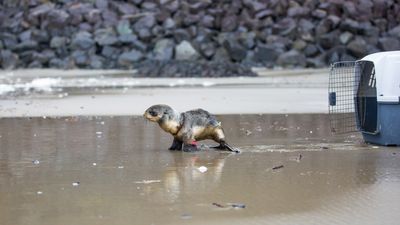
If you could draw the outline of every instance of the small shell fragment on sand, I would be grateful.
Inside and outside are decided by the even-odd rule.
[[[148,184],[155,183],[159,183],[162,181],[160,180],[143,180],[141,181],[137,181],[134,183],[139,184]]]
[[[199,172],[204,173],[208,170],[208,168],[204,166],[201,166],[198,168]]]

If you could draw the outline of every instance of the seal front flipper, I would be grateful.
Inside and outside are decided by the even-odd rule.
[[[176,139],[174,139],[172,144],[170,148],[168,149],[171,150],[178,150],[178,151],[182,150],[182,148],[183,142]]]

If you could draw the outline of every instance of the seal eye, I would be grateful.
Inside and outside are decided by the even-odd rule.
[[[153,111],[149,111],[149,114],[154,117],[157,116],[157,112]]]

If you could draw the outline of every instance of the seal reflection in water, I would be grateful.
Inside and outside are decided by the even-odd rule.
[[[216,118],[208,112],[202,109],[193,110],[181,113],[176,111],[168,105],[153,105],[145,111],[144,116],[147,119],[153,122],[157,122],[163,130],[173,135],[174,139],[170,149],[171,150],[196,151],[197,149],[196,141],[199,141],[209,139],[214,140],[221,145],[213,147],[222,150],[226,150],[234,152],[239,152],[226,143],[224,133],[220,122],[218,122]]]

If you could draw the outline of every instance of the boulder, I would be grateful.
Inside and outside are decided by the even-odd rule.
[[[176,45],[175,50],[175,59],[178,60],[195,60],[199,58],[199,54],[194,48],[191,44],[191,43],[185,40]]]
[[[239,41],[245,48],[249,49],[253,49],[255,47],[256,43],[256,33],[254,32],[243,32],[239,34]]]
[[[354,35],[351,33],[346,31],[346,32],[340,34],[339,39],[340,43],[344,45],[345,45],[352,39]]]
[[[67,39],[66,37],[62,37],[56,36],[52,38],[50,42],[50,47],[53,48],[62,48],[66,46],[67,44]]]
[[[365,56],[368,52],[367,49],[367,45],[366,41],[362,38],[360,37],[356,37],[355,39],[348,43],[347,48],[353,56],[357,58],[361,58]]]
[[[390,37],[381,37],[383,38],[379,38],[378,45],[378,47],[384,51],[387,51],[400,50],[400,43],[398,38]]]
[[[154,58],[157,60],[169,60],[173,59],[174,51],[174,44],[173,40],[167,39],[162,39],[158,41],[157,42],[153,50]]]
[[[47,20],[50,26],[63,26],[67,24],[70,17],[70,15],[64,10],[53,9],[49,11],[47,15]]]
[[[128,35],[133,33],[132,29],[131,28],[130,21],[126,20],[122,20],[120,21],[119,21],[117,26],[116,29],[119,35]]]
[[[255,62],[264,63],[268,63],[275,62],[278,57],[282,52],[283,51],[271,45],[263,45],[259,44],[255,50],[254,57]]]
[[[280,55],[279,56],[277,60],[277,64],[281,66],[287,67],[294,67],[298,66],[305,67],[306,65],[306,57],[302,54],[299,52],[295,50],[291,50]]]
[[[226,50],[228,53],[232,61],[236,62],[240,62],[245,59],[247,54],[247,50],[242,46],[240,45],[238,41],[237,41],[233,38],[229,38],[223,42],[223,45]]]
[[[76,34],[75,35],[72,40],[71,45],[72,49],[81,49],[86,50],[91,48],[94,46],[95,42],[92,38],[92,35],[89,33],[85,31],[81,31]]]
[[[73,52],[72,51],[71,57],[73,61],[75,64],[76,65],[81,68],[84,67],[86,67],[89,63],[89,58],[86,52],[81,50],[77,50]]]
[[[9,69],[13,69],[17,68],[17,66],[19,59],[18,55],[14,53],[9,50],[0,50],[0,58],[1,68],[9,70]]]
[[[134,50],[130,50],[132,51],[126,52],[122,54],[118,57],[118,65],[125,67],[128,67],[130,68],[134,65],[132,64],[138,62],[143,59],[144,55],[140,51]]]
[[[230,32],[235,31],[238,25],[238,19],[236,15],[228,15],[224,17],[221,22],[221,28],[222,32]]]
[[[95,31],[95,42],[101,46],[108,45],[113,45],[118,43],[118,39],[113,29],[109,28],[107,29],[99,29]]]

